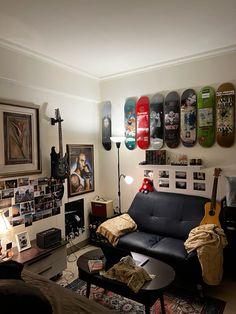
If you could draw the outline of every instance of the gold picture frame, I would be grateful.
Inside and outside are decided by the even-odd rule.
[[[18,251],[20,252],[25,250],[31,248],[31,244],[29,238],[28,232],[26,231],[16,234],[16,239]]]
[[[69,168],[70,171],[68,179],[68,196],[71,197],[82,194],[94,191],[95,187],[94,172],[94,149],[93,145],[68,144],[67,143],[67,148]]]
[[[0,147],[2,148],[0,151],[0,177],[5,177],[26,175],[38,173],[41,173],[40,145],[39,124],[39,106],[26,102],[20,102],[0,99]]]

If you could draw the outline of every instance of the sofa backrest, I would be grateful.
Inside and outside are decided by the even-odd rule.
[[[165,236],[168,236],[181,239],[187,239],[189,233],[194,227],[198,226],[204,215],[204,204],[210,200],[208,198],[197,196],[153,191],[147,194],[139,192],[136,195],[128,211],[129,214],[137,224],[138,230]]]

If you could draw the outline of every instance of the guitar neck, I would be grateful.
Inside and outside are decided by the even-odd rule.
[[[62,130],[61,121],[59,121],[58,124],[59,140],[59,152],[60,158],[63,158],[63,152],[62,137]]]
[[[212,192],[211,203],[211,209],[214,209],[216,205],[216,197],[217,191],[218,181],[218,177],[215,177],[214,180]]]

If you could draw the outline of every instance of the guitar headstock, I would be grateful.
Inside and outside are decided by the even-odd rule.
[[[55,110],[55,118],[51,118],[51,124],[54,125],[59,122],[59,123],[63,121],[61,118],[60,112],[58,108],[56,109]]]
[[[222,170],[221,168],[215,168],[214,172],[214,176],[217,177],[219,177]]]

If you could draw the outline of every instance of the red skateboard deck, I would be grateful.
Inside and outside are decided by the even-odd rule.
[[[169,93],[168,94],[165,99],[164,114],[164,123],[165,137],[165,141],[166,145],[170,148],[175,148],[179,145],[180,139],[179,132],[180,134],[180,101],[179,96],[177,92],[174,91]]]
[[[125,130],[125,144],[128,149],[131,150],[135,149],[136,145],[136,99],[134,98],[128,98],[125,103],[124,110]]]
[[[181,108],[180,115],[181,125],[180,136],[182,144],[187,147],[192,147],[196,143],[197,129],[196,123],[197,121],[197,96],[196,92],[192,89],[188,89],[183,92],[183,93],[181,97]]]
[[[162,94],[157,93],[151,98],[150,105],[150,142],[151,148],[156,150],[162,148],[164,141],[164,107],[163,109],[164,103],[164,98]]]
[[[136,108],[137,126],[137,132],[136,136],[137,142],[138,147],[142,149],[148,149],[150,144],[150,128],[149,107],[149,99],[147,96],[144,96],[140,97],[136,104]]]
[[[216,136],[217,142],[220,146],[225,147],[230,147],[234,144],[235,122],[235,89],[232,83],[225,83],[220,85],[216,93]]]
[[[104,149],[108,151],[112,149],[111,148],[112,146],[110,136],[111,138],[111,102],[109,101],[107,101],[102,103],[102,142]]]

